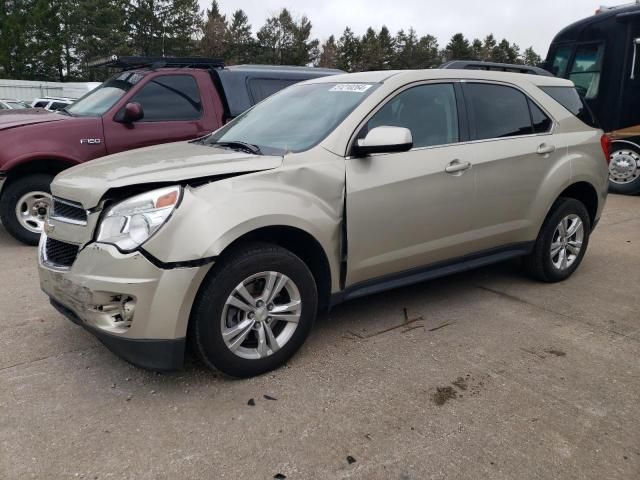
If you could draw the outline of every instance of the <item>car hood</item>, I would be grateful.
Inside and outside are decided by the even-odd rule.
[[[105,157],[76,166],[64,171],[57,176],[52,184],[52,193],[56,196],[81,203],[87,209],[97,206],[107,191],[122,187],[164,183],[181,182],[225,175],[245,173],[274,169],[281,165],[283,158],[279,156],[254,155],[236,151],[187,142],[178,142],[134,150]]]
[[[4,130],[22,126],[59,121],[63,121],[72,117],[65,116],[61,114],[51,112],[47,110],[38,108],[36,109],[23,109],[3,110],[0,114],[0,130]]]

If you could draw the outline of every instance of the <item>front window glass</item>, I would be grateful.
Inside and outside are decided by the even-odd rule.
[[[101,116],[106,112],[135,85],[145,76],[143,74],[134,72],[122,72],[108,80],[75,102],[66,109],[70,114],[77,116]]]
[[[593,99],[597,97],[599,88],[603,49],[603,45],[599,44],[590,44],[577,46],[574,60],[570,71],[569,78],[576,86],[586,99]]]
[[[144,114],[142,122],[167,121],[180,121],[193,120],[201,118],[202,106],[199,91],[194,77],[190,75],[163,75],[152,79],[137,93],[131,101],[142,105]]]
[[[7,105],[12,109],[21,109],[28,108],[28,105],[25,104],[21,102],[7,102]]]
[[[392,126],[408,128],[412,134],[414,148],[441,145],[459,142],[457,106],[454,88],[452,84],[432,84],[413,87],[404,91],[385,104],[368,122],[364,130],[360,132],[360,137],[364,137],[369,130],[380,126]]]
[[[572,50],[572,46],[564,46],[558,48],[554,56],[553,61],[551,68],[551,73],[558,77],[564,77],[567,71],[568,64]]]
[[[259,147],[262,152],[268,154],[283,154],[287,152],[301,152],[313,147],[321,141],[333,130],[373,91],[377,88],[377,84],[347,83],[317,83],[292,86],[268,98],[243,114],[229,124],[205,139],[204,144],[235,142],[242,142]]]

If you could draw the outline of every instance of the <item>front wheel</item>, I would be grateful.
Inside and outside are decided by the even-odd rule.
[[[310,332],[317,313],[317,289],[313,276],[304,262],[294,254],[278,246],[260,243],[250,245],[223,259],[205,280],[195,301],[190,322],[190,339],[198,355],[207,366],[231,376],[245,378],[267,372],[285,363],[302,345]]]
[[[560,198],[554,205],[544,222],[534,246],[533,252],[524,259],[525,268],[531,275],[539,280],[550,283],[565,280],[573,274],[580,264],[586,252],[591,229],[590,217],[583,203],[573,198]]]
[[[16,239],[28,245],[37,245],[44,226],[44,222],[51,204],[50,185],[54,177],[47,174],[33,174],[13,181],[6,186],[0,200],[0,220],[8,232]]]
[[[636,147],[627,143],[613,143],[613,150],[610,156],[609,171],[609,191],[613,193],[631,195],[640,193],[640,150]]]

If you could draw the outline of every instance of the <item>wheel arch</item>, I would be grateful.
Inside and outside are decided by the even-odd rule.
[[[326,311],[329,306],[332,281],[331,269],[328,256],[320,242],[311,234],[301,228],[285,225],[274,225],[257,228],[242,235],[230,242],[219,254],[217,258],[223,258],[236,249],[241,248],[243,244],[254,242],[263,242],[277,245],[290,251],[300,258],[309,268],[315,280],[318,290],[318,304],[320,312]]]
[[[56,157],[46,157],[42,158],[35,158],[22,161],[12,166],[6,171],[7,181],[5,188],[10,183],[21,177],[32,174],[45,174],[56,175],[62,171],[73,166],[77,165],[77,162],[67,159]]]
[[[578,181],[568,186],[558,194],[553,203],[549,208],[545,217],[546,218],[552,210],[553,206],[559,198],[573,198],[583,203],[588,211],[592,229],[595,222],[599,206],[599,198],[596,188],[590,183],[586,181]]]

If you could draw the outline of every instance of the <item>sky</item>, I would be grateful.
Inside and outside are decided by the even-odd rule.
[[[246,12],[255,33],[263,24],[266,18],[278,12],[281,8],[286,7],[297,17],[306,15],[313,24],[312,36],[322,41],[332,34],[339,38],[347,25],[357,34],[362,35],[370,25],[377,30],[385,24],[394,35],[398,30],[413,27],[419,35],[431,34],[437,37],[441,46],[445,46],[453,34],[461,32],[468,38],[483,38],[491,32],[499,39],[504,38],[519,45],[522,51],[531,45],[544,58],[553,36],[566,25],[585,17],[591,16],[600,5],[617,5],[626,2],[613,0],[541,0],[319,0],[218,0],[222,13],[230,17],[233,11],[240,8]],[[211,0],[199,0],[203,9],[210,7]]]

